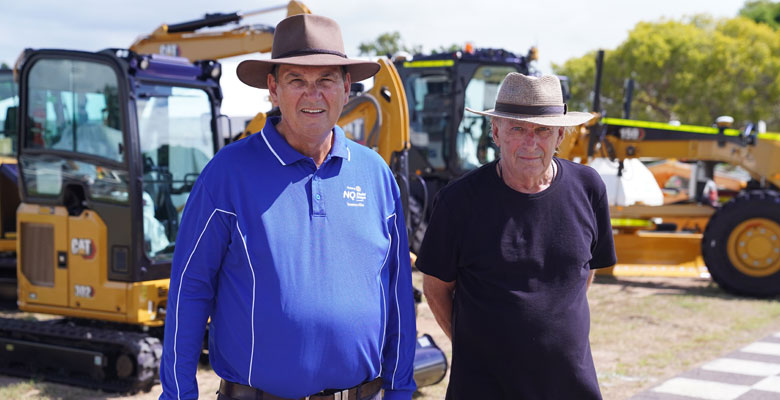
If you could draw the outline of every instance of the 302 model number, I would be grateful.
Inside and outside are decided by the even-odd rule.
[[[74,295],[77,297],[88,298],[92,298],[94,295],[94,290],[91,286],[87,285],[74,285]]]

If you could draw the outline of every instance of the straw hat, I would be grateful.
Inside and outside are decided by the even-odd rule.
[[[237,68],[238,78],[247,85],[267,90],[267,76],[272,70],[275,65],[285,64],[303,66],[344,66],[354,83],[368,78],[376,74],[380,67],[378,63],[371,61],[348,59],[345,53],[340,29],[335,20],[322,16],[307,14],[300,14],[285,18],[277,26],[275,30],[272,48],[272,56],[270,60],[247,60],[240,63]]]
[[[537,77],[532,77],[513,72],[507,75],[502,83],[498,93],[495,108],[484,111],[476,111],[467,107],[466,110],[481,115],[524,121],[546,126],[574,126],[582,124],[590,120],[593,116],[589,113],[577,112],[568,112],[567,107],[563,100],[560,82],[556,76],[548,75]]]

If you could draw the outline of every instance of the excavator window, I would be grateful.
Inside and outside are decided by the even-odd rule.
[[[498,148],[492,141],[491,123],[488,117],[464,111],[463,117],[459,126],[456,139],[456,144],[459,166],[462,170],[470,170],[495,160],[498,155]],[[464,101],[465,107],[478,110],[485,110],[494,108],[498,89],[505,76],[511,72],[517,72],[516,68],[508,66],[480,66],[476,71],[466,87]]]
[[[106,65],[93,62],[64,59],[44,59],[37,62],[30,70],[28,87],[29,93],[28,115],[32,123],[31,129],[26,133],[26,146],[33,148],[68,151],[105,158],[113,161],[122,162],[124,158],[122,147],[123,138],[119,118],[114,117],[119,115],[118,90],[118,79],[113,69]]]
[[[11,157],[15,156],[16,148],[16,114],[18,107],[18,97],[15,82],[14,84],[12,74],[10,70],[4,70],[0,72],[0,156],[6,156]]]
[[[128,201],[129,174],[118,164],[124,161],[123,141],[117,72],[108,65],[92,61],[62,58],[43,58],[34,62],[30,68],[26,85],[27,100],[25,120],[29,124],[22,136],[25,151],[20,157],[20,173],[27,193],[32,196],[55,199],[68,194],[63,192],[66,186],[80,185],[90,200],[124,204]]]
[[[422,73],[414,75],[406,80],[405,87],[410,108],[410,138],[413,149],[422,153],[423,157],[433,169],[446,169],[447,149],[447,133],[452,122],[452,80],[447,72],[439,73]]]
[[[155,262],[169,262],[172,256],[175,239],[184,205],[198,175],[215,153],[216,147],[213,136],[211,103],[208,94],[200,89],[160,85],[141,85],[137,103],[141,152],[143,157],[143,221],[146,255]]]

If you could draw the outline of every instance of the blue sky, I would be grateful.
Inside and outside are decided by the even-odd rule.
[[[561,0],[553,2],[518,0],[445,1],[435,0],[356,1],[352,0],[309,0],[303,2],[315,13],[326,15],[337,20],[341,24],[347,55],[357,56],[359,43],[372,40],[384,32],[399,31],[407,44],[420,44],[427,50],[443,45],[472,43],[478,47],[502,48],[524,54],[530,46],[538,46],[540,59],[539,68],[544,72],[550,72],[551,63],[559,63],[598,48],[612,49],[622,42],[631,28],[639,21],[656,21],[662,18],[676,19],[704,12],[719,18],[736,16],[745,0]],[[149,33],[162,23],[176,23],[201,17],[206,13],[256,10],[287,3],[283,0],[258,1],[240,0],[215,2],[206,0],[168,1],[135,0],[131,1],[100,0],[62,1],[48,0],[0,0],[0,62],[12,64],[23,48],[62,48],[95,51],[109,47],[127,47],[141,34]],[[265,94],[255,89],[243,88],[234,78],[232,70],[241,58],[222,60],[226,71],[222,81],[226,97],[222,110],[231,115],[250,115],[257,109],[257,102],[264,102]],[[246,19],[243,23],[273,25],[285,16],[284,10]],[[258,58],[268,55],[249,55]]]

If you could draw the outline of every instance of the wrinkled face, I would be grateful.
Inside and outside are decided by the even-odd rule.
[[[350,78],[348,73],[343,76],[341,67],[335,66],[299,66],[282,64],[278,68],[277,73],[278,81],[269,73],[268,78],[268,87],[273,102],[279,106],[282,116],[282,123],[291,133],[306,136],[314,136],[327,133],[334,127],[348,99],[350,84]]]
[[[510,167],[513,173],[529,177],[537,177],[542,175],[550,165],[556,148],[563,140],[564,131],[563,127],[549,127],[528,122],[502,118],[493,118],[492,133],[494,141],[499,147],[504,171]]]

